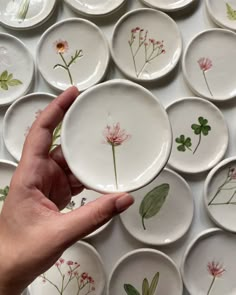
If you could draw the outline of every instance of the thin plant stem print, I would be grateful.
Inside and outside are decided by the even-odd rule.
[[[211,90],[206,76],[206,72],[210,70],[213,66],[212,61],[208,58],[203,57],[199,59],[198,62],[200,69],[202,72],[204,79],[206,85],[209,92],[212,97],[213,97],[213,94]]]
[[[74,54],[70,57],[69,61],[67,61],[64,55],[68,52],[69,48],[69,45],[67,41],[66,41],[59,40],[54,43],[55,50],[58,55],[59,55],[62,62],[55,65],[54,65],[53,69],[61,68],[67,72],[69,80],[71,85],[74,85],[74,83],[72,75],[70,69],[72,65],[76,64],[77,60],[83,57],[83,52],[80,48],[80,50],[76,50]]]
[[[0,189],[0,202],[5,202],[6,199],[9,192],[9,186],[5,186],[5,187]]]
[[[40,276],[44,284],[48,283],[56,290],[58,294],[62,295],[66,294],[67,289],[73,284],[74,286],[74,293],[69,295],[82,295],[95,294],[95,282],[93,278],[87,273],[81,271],[81,266],[79,263],[71,261],[66,261],[62,258],[60,258],[53,267],[57,269],[60,279],[60,283],[56,283],[45,273]]]
[[[1,89],[7,91],[8,91],[10,87],[15,87],[20,85],[24,83],[18,79],[16,79],[14,78],[12,73],[8,73],[8,71],[6,70],[2,72],[0,76],[0,91]]]
[[[212,261],[213,262],[209,262],[207,266],[207,270],[210,275],[212,279],[210,285],[206,294],[208,295],[212,294],[212,295],[214,294],[213,289],[217,279],[218,278],[222,277],[225,271],[226,271],[218,262]]]
[[[159,294],[156,291],[158,286],[160,275],[160,274],[158,271],[154,276],[150,284],[147,278],[144,278],[142,285],[142,292],[139,292],[135,287],[130,284],[124,284],[124,290],[125,290],[127,295],[155,295]]]
[[[208,136],[208,135],[211,130],[211,126],[209,125],[208,124],[208,120],[201,116],[202,117],[198,117],[198,122],[197,124],[195,123],[191,125],[191,129],[193,130],[194,134],[194,135],[198,136],[198,141],[194,149],[192,149],[192,141],[191,137],[188,137],[184,135],[183,134],[176,138],[175,141],[177,145],[177,150],[180,152],[184,152],[188,150],[195,154],[199,147],[202,141],[202,136]]]
[[[159,213],[165,202],[168,195],[170,188],[170,186],[167,182],[156,187],[152,190],[146,194],[141,203],[139,208],[139,212],[140,216],[141,216],[143,229],[146,230],[145,221],[145,219],[148,219],[153,217]]]
[[[230,167],[227,172],[225,179],[220,185],[217,189],[216,193],[214,195],[210,201],[209,200],[208,206],[219,205],[236,205],[236,168]],[[225,202],[216,202],[217,196],[219,199],[219,194],[222,192],[231,192],[229,199]],[[235,202],[234,200],[235,198]]]
[[[21,0],[19,6],[19,8],[17,12],[17,19],[20,21],[18,22],[23,22],[26,18],[29,8],[30,4],[30,0]]]
[[[236,10],[234,10],[232,6],[228,3],[226,3],[227,15],[228,19],[232,21],[236,21]]]
[[[164,41],[158,41],[148,36],[148,30],[145,31],[145,30],[138,27],[131,29],[131,36],[128,42],[131,54],[135,72],[137,78],[139,78],[148,64],[151,64],[153,60],[157,58],[159,56],[166,53],[166,51],[164,48]],[[141,58],[142,62],[141,66],[139,69],[137,63],[138,56]]]
[[[127,133],[125,129],[121,129],[120,124],[119,122],[112,126],[108,125],[105,128],[103,132],[103,135],[105,139],[105,143],[109,144],[111,146],[112,150],[113,165],[115,178],[116,188],[117,190],[118,188],[118,176],[117,169],[116,152],[116,148],[124,144],[124,142],[125,142],[131,138],[131,135]]]

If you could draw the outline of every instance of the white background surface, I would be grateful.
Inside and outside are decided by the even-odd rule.
[[[145,247],[145,245],[135,241],[132,237],[130,237],[121,224],[119,218],[116,218],[107,229],[97,237],[89,240],[97,249],[101,255],[105,264],[107,273],[109,275],[114,264],[122,255],[135,248]],[[193,223],[190,232],[180,241],[171,246],[159,248],[158,249],[169,255],[179,266],[181,261],[183,254],[189,242],[202,230],[214,226],[208,217],[203,204],[203,184],[207,174],[203,174],[196,177],[185,177],[192,189],[194,195],[195,205],[195,214]],[[199,32],[205,29],[216,27],[207,17],[205,8],[204,1],[198,1],[196,6],[182,12],[171,14],[171,15],[177,23],[183,36],[184,48],[193,36]],[[176,70],[168,77],[161,81],[145,85],[150,91],[160,99],[164,106],[179,98],[193,95],[183,80],[180,64]],[[39,38],[47,28],[57,21],[71,17],[75,17],[80,15],[74,13],[67,7],[58,0],[58,9],[47,23],[40,27],[26,32],[18,32],[0,27],[0,31],[12,34],[20,38],[28,47],[35,57],[36,48]],[[110,43],[113,27],[115,23],[124,12],[135,8],[144,7],[138,0],[128,0],[127,6],[112,16],[101,19],[91,19],[103,30]],[[235,155],[236,151],[236,136],[234,127],[236,120],[235,109],[236,103],[234,101],[222,104],[221,103],[220,107],[224,114],[229,125],[230,133],[230,145],[226,157]],[[37,74],[32,91],[46,91],[56,95],[56,92],[48,87],[41,77]],[[112,64],[106,79],[110,79],[122,76]],[[0,156],[5,159],[12,159],[5,149],[1,138],[0,152]],[[6,108],[0,109],[0,131],[2,128],[2,121]],[[219,44],[223,50],[224,44]],[[93,49],[96,50],[96,45]]]

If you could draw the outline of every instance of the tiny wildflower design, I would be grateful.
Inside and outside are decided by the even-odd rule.
[[[113,162],[116,185],[117,190],[118,188],[118,179],[117,172],[116,159],[115,148],[123,144],[123,143],[131,138],[131,135],[126,133],[126,131],[125,129],[121,129],[120,124],[121,123],[117,123],[112,126],[108,125],[107,125],[103,132],[104,137],[105,139],[105,143],[108,143],[112,148]]]
[[[128,42],[130,49],[137,79],[141,74],[142,74],[146,66],[159,56],[166,53],[166,51],[164,48],[164,41],[159,41],[155,39],[151,38],[148,37],[148,30],[141,29],[140,27],[136,27],[131,30],[131,36]],[[143,55],[143,63],[140,69],[138,69],[137,64],[137,56],[139,53]]]
[[[236,191],[236,168],[232,167],[229,167],[227,173],[227,174],[225,179],[217,189],[216,193],[214,195],[210,201],[209,200],[208,206],[219,205],[236,205],[236,201],[232,201],[235,199]],[[230,198],[229,198],[227,202],[216,202],[216,200],[218,196],[222,191],[227,191],[231,192]]]
[[[79,263],[69,260],[67,262],[65,259],[61,258],[55,263],[54,268],[55,266],[58,271],[58,273],[61,278],[61,284],[57,284],[50,280],[46,273],[45,273],[40,276],[42,279],[43,284],[48,283],[52,286],[57,290],[58,294],[63,295],[69,286],[74,282],[75,282],[74,286],[76,286],[74,295],[87,295],[94,292],[95,290],[95,282],[94,280],[88,273],[84,272],[80,272],[81,267]]]
[[[76,50],[74,55],[71,56],[69,62],[67,62],[64,56],[64,54],[68,52],[69,48],[69,45],[67,41],[59,40],[58,40],[54,42],[54,47],[57,54],[61,57],[62,63],[63,64],[56,64],[53,68],[55,69],[59,67],[65,70],[67,73],[68,74],[71,85],[73,85],[74,84],[72,76],[70,69],[71,65],[76,63],[77,59],[83,57],[83,52],[80,48],[80,50]]]
[[[198,62],[199,66],[202,71],[205,82],[209,92],[212,97],[213,97],[213,95],[208,82],[206,76],[206,72],[211,69],[213,65],[211,60],[208,58],[203,57],[198,60]]]
[[[207,295],[209,295],[211,292],[214,284],[217,278],[220,278],[226,270],[223,267],[219,262],[211,261],[213,262],[209,262],[207,266],[208,273],[211,275],[212,279],[212,281],[208,290]]]

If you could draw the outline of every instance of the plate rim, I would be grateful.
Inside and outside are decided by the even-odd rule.
[[[174,8],[172,9],[161,6],[155,5],[157,6],[150,4],[148,0],[141,0],[139,1],[146,5],[152,8],[156,9],[160,9],[162,11],[169,12],[173,12],[178,11],[184,9],[188,6],[196,2],[198,0],[188,0],[190,1],[186,4],[179,7]]]

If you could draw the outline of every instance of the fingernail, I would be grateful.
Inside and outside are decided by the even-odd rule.
[[[119,213],[123,212],[124,211],[134,203],[134,199],[131,195],[127,194],[122,195],[120,198],[119,197],[116,201],[116,208]]]

